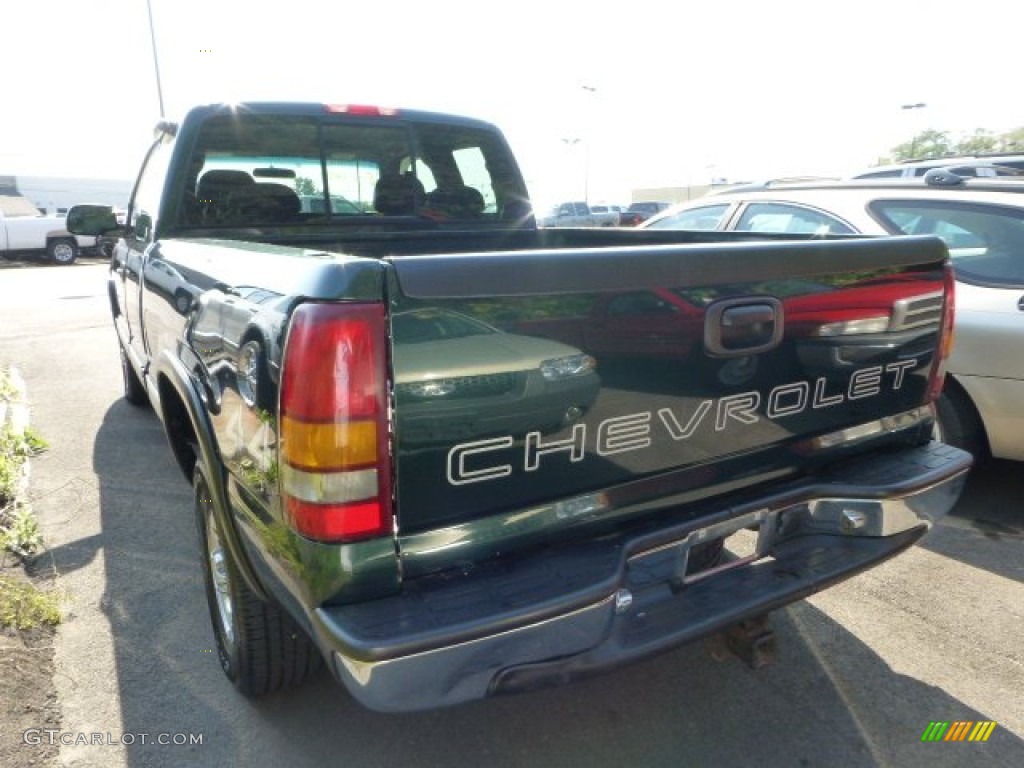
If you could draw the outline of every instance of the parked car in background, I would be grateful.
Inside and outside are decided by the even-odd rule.
[[[666,202],[635,202],[628,207],[620,216],[620,226],[636,226],[652,216],[668,208],[670,204]]]
[[[621,211],[621,207],[602,204],[590,205],[590,213],[593,218],[597,220],[599,226],[619,226]]]
[[[966,448],[977,455],[1024,461],[1024,355],[1019,352],[1024,346],[1024,181],[961,178],[955,186],[931,184],[922,179],[855,180],[781,185],[765,189],[715,195],[673,207],[642,225],[650,229],[722,230],[821,235],[864,234],[935,235],[946,242],[955,270],[957,289],[955,304],[955,341],[943,393],[938,402],[938,434],[944,441]]]
[[[74,236],[65,229],[65,216],[7,216],[0,210],[0,254],[7,258],[22,254],[32,255],[45,254],[47,258],[59,264],[72,264],[83,250],[95,248],[97,238],[89,236]]]
[[[883,178],[912,178],[922,176],[930,170],[943,167],[954,173],[962,176],[985,177],[1010,176],[1024,176],[1024,155],[974,155],[968,156],[945,157],[911,161],[874,167],[855,174],[850,177],[854,179]]]
[[[577,201],[562,203],[554,206],[549,213],[538,220],[538,225],[545,228],[566,227],[608,227],[619,226],[619,213],[606,205],[591,206],[585,202]]]
[[[330,213],[337,215],[362,215],[367,212],[356,204],[341,196],[333,195],[330,198]],[[317,213],[324,214],[328,213],[327,199],[321,195],[299,194],[301,213]]]

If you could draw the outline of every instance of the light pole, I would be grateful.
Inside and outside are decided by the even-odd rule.
[[[582,139],[578,137],[573,137],[571,138],[562,138],[561,141],[565,144],[567,148],[575,147],[581,143]],[[575,177],[578,167],[573,157],[575,153],[571,151],[569,161],[571,165],[571,176]],[[585,180],[585,194],[586,192],[586,178]],[[575,197],[575,192],[573,192],[573,197]]]
[[[161,118],[165,117],[164,104],[163,100],[159,66],[158,62],[155,35],[151,5],[151,0],[147,0],[147,5],[151,38],[151,43],[156,79],[156,83],[160,114]]]
[[[910,103],[901,105],[901,110],[907,111],[924,109],[928,104],[921,102],[916,103]],[[911,154],[912,158],[916,158],[916,144],[917,132],[915,131],[912,137],[911,148]]]
[[[589,206],[589,185],[591,146],[593,134],[594,117],[593,103],[592,103],[586,131],[587,135],[584,148],[585,153],[584,160],[584,201]],[[594,86],[583,84],[580,88],[596,99],[597,88]]]

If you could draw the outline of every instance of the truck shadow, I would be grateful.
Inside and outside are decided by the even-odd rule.
[[[106,589],[102,606],[112,631],[123,734],[149,734],[148,744],[137,738],[124,748],[128,766],[394,766],[616,766],[875,766],[1016,765],[1024,743],[1000,725],[986,744],[921,744],[921,736],[931,720],[999,721],[1005,713],[977,710],[938,687],[893,670],[877,652],[809,601],[779,612],[773,620],[780,647],[780,662],[754,673],[736,659],[715,662],[704,643],[696,643],[616,672],[563,687],[424,713],[385,715],[363,709],[324,673],[304,687],[250,701],[234,692],[221,673],[213,644],[199,567],[190,488],[174,465],[156,416],[119,402],[107,410],[94,442],[93,465],[99,478]],[[186,743],[156,744],[158,733]]]
[[[1000,576],[1024,583],[1024,471],[1024,463],[1005,460],[986,460],[976,464],[970,472],[964,492],[949,516],[941,522],[921,544],[928,550]]]

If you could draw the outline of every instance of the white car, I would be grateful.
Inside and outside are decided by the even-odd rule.
[[[0,254],[6,257],[21,253],[45,253],[49,259],[59,264],[71,264],[76,260],[81,250],[94,248],[97,238],[71,235],[66,229],[65,217],[61,216],[7,216],[0,210]]]
[[[860,180],[768,185],[761,189],[711,195],[670,208],[641,225],[646,228],[744,231],[819,234],[880,234],[935,235],[946,241],[956,276],[955,313],[955,344],[947,366],[947,380],[938,405],[937,436],[981,456],[1024,461],[1024,183],[1001,179],[952,179],[946,174],[916,179]]]

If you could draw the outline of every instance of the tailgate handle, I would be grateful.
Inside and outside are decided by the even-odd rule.
[[[782,303],[777,299],[770,297],[727,299],[713,303],[707,310],[704,331],[704,342],[707,353],[713,357],[724,357],[743,356],[766,352],[778,346],[782,339],[784,331],[784,315]]]

